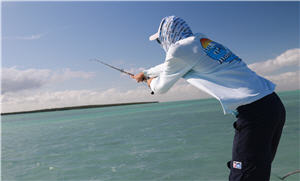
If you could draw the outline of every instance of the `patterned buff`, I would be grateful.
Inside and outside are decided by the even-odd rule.
[[[161,45],[165,51],[166,52],[167,52],[170,46],[176,42],[182,39],[192,36],[193,34],[190,28],[186,22],[182,19],[178,17],[174,16],[169,16],[162,19],[161,24],[159,28],[159,38],[158,38],[161,43]]]

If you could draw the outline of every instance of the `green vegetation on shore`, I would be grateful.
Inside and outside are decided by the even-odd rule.
[[[158,103],[158,101],[153,101],[151,102],[141,102],[123,103],[112,104],[94,105],[88,105],[76,106],[68,107],[56,108],[52,108],[36,110],[27,111],[13,112],[1,113],[1,115],[21,114],[28,113],[46,112],[55,111],[62,111],[66,110],[81,109],[95,108],[104,107],[119,106],[128,105],[141,104]]]

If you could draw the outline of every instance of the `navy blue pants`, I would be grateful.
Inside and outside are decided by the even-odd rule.
[[[271,165],[274,159],[285,121],[285,109],[280,99],[275,92],[261,99],[250,104],[244,105],[237,108],[238,113],[237,120],[233,125],[235,129],[235,133],[232,152],[232,160],[227,163],[227,165],[230,169],[229,181],[267,181],[270,179]]]

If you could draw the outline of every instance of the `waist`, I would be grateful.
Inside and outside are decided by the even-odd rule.
[[[276,93],[274,92],[258,100],[248,104],[240,106],[236,109],[238,113],[240,113],[246,111],[250,111],[261,110],[268,107],[265,106],[270,106],[270,104],[269,100],[275,99],[275,98],[277,99],[278,97]]]

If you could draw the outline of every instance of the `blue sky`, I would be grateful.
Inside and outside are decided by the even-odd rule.
[[[42,80],[31,88],[25,88],[29,97],[30,93],[45,92],[51,93],[76,90],[103,91],[114,89],[121,91],[133,90],[138,88],[135,82],[115,71],[94,62],[89,62],[89,58],[99,58],[109,63],[134,72],[162,63],[165,55],[162,49],[157,43],[148,41],[148,37],[156,32],[161,19],[169,15],[175,15],[184,18],[195,33],[200,32],[205,34],[212,39],[223,44],[229,48],[246,62],[250,64],[274,60],[288,51],[299,48],[299,2],[101,2],[2,2],[2,67],[14,75],[13,70],[21,75],[25,72],[29,74],[54,78],[50,84],[46,80]],[[299,66],[279,67],[269,74],[298,71]],[[14,92],[11,96],[23,95],[22,86],[14,85]],[[7,83],[8,85],[25,83],[21,80]],[[59,77],[65,75],[64,79],[57,82],[53,76]],[[12,76],[6,79],[18,79]],[[28,73],[29,69],[34,73]]]

